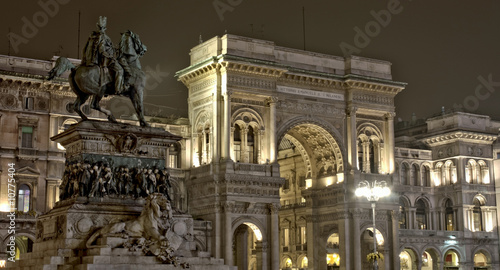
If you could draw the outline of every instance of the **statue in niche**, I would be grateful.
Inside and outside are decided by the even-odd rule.
[[[73,104],[73,108],[84,122],[88,118],[82,111],[80,107],[92,96],[90,107],[107,115],[108,120],[112,122],[117,122],[115,118],[109,110],[100,107],[100,102],[103,97],[110,95],[119,95],[128,97],[132,102],[141,126],[146,127],[150,127],[144,118],[143,95],[146,77],[142,70],[139,58],[143,56],[147,50],[146,46],[142,43],[138,35],[128,30],[122,33],[120,42],[118,48],[114,48],[111,40],[105,32],[107,25],[107,21],[106,17],[100,17],[97,24],[98,30],[93,32],[90,36],[83,52],[83,57],[81,65],[76,67],[65,57],[59,57],[56,62],[55,67],[49,72],[48,80],[58,77],[66,71],[71,70],[68,80],[73,91],[77,97]]]

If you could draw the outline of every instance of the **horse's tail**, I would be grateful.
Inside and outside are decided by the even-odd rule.
[[[74,69],[75,67],[67,58],[63,57],[59,57],[56,61],[54,68],[49,71],[49,74],[47,79],[50,80],[55,79],[53,78],[58,77],[67,70]]]

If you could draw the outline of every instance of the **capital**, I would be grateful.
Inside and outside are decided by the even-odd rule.
[[[272,215],[273,214],[278,214],[279,211],[281,207],[280,203],[271,203],[267,205]]]
[[[384,115],[384,116],[386,120],[393,120],[396,114],[395,112],[389,112]]]
[[[350,106],[346,108],[346,113],[348,116],[352,116],[355,115],[358,109],[358,108],[354,106]]]
[[[278,97],[274,96],[270,96],[272,97],[268,97],[266,100],[267,104],[269,105],[274,104],[278,101]]]

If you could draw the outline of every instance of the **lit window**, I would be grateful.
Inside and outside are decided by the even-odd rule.
[[[473,220],[474,230],[472,231],[482,231],[483,229],[482,217],[482,213],[481,206],[483,205],[478,198],[475,198],[473,202],[474,206],[473,211]]]
[[[28,212],[30,209],[30,189],[27,185],[23,184],[19,186],[18,193],[18,205],[17,210],[23,212]]]
[[[449,231],[453,231],[455,230],[454,221],[454,212],[452,206],[451,200],[448,199],[445,206],[445,212],[446,218],[445,216],[446,226],[446,230]]]

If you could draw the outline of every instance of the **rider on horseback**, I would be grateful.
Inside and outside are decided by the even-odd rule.
[[[100,83],[105,85],[105,75],[107,71],[106,67],[114,71],[115,79],[115,90],[117,95],[121,93],[124,89],[123,76],[124,71],[122,67],[115,58],[115,51],[112,40],[105,34],[107,18],[100,16],[98,24],[97,22],[98,31],[93,31],[86,44],[83,52],[82,63],[83,66],[92,66],[96,65],[101,68],[100,77]]]

